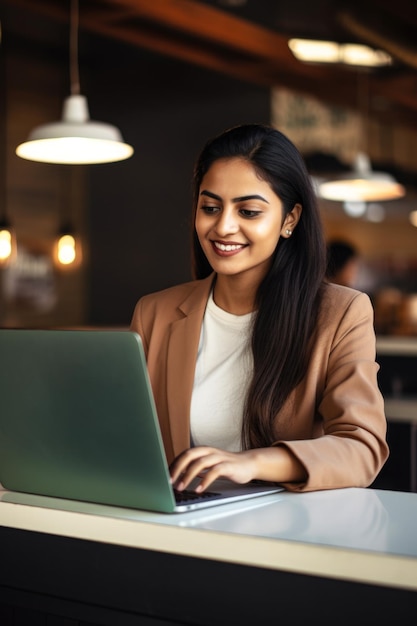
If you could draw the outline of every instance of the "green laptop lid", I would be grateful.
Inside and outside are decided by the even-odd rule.
[[[169,512],[174,509],[174,501],[162,442],[140,337],[130,331],[72,330],[18,330],[0,329],[0,481],[6,489],[113,505]]]

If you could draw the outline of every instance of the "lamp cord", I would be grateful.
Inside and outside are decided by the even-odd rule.
[[[70,81],[71,95],[80,95],[80,89],[79,66],[78,61],[78,40],[79,18],[79,5],[78,0],[71,0],[70,23]]]
[[[8,57],[7,42],[7,33],[4,37],[3,23],[0,23],[0,42],[1,46],[0,67],[0,88],[1,93],[0,108],[0,148],[1,152],[0,161],[1,174],[0,195],[0,226],[8,223],[7,214],[7,174],[8,166],[7,143],[8,104],[7,100],[8,96],[7,83],[7,61]]]
[[[358,105],[362,123],[361,146],[362,150],[365,154],[369,154],[369,148],[370,150],[369,141],[370,100],[369,87],[369,75],[366,71],[362,72],[358,71]]]

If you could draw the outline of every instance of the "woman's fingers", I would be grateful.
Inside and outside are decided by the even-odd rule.
[[[181,454],[174,462],[170,469],[171,475],[171,480],[178,490],[182,490],[188,487],[193,480],[204,473],[216,463],[216,449],[202,447],[191,449]]]
[[[196,477],[201,479],[195,490],[198,492],[204,491],[219,477],[227,478],[238,483],[242,483],[249,482],[254,476],[254,470],[251,464],[250,455],[243,453],[233,453],[207,447],[197,447],[186,451],[177,457],[170,468],[171,480],[178,490],[186,489]]]

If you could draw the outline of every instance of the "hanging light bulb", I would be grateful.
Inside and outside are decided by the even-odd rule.
[[[48,163],[83,164],[103,163],[120,161],[129,158],[134,152],[133,147],[124,142],[120,132],[116,127],[106,123],[89,120],[89,111],[86,97],[80,94],[78,62],[78,31],[79,15],[78,0],[71,0],[70,27],[70,61],[71,95],[65,99],[63,107],[62,120],[36,127],[29,135],[28,140],[16,147],[16,154],[20,157],[29,160]]]
[[[62,269],[65,268],[74,268],[79,266],[81,262],[81,245],[70,227],[64,227],[59,233],[54,246],[54,259],[57,266]]]
[[[14,255],[14,254],[16,248],[14,234],[8,221],[4,219],[0,221],[0,267],[8,264]]]
[[[58,261],[63,265],[70,265],[75,261],[76,257],[75,243],[75,239],[72,235],[66,234],[60,237],[57,244],[57,253]]]

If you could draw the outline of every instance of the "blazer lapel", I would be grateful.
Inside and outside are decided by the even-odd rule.
[[[172,324],[167,356],[167,398],[174,457],[190,446],[190,406],[194,380],[196,361],[202,322],[209,294],[213,280],[213,275],[199,282],[196,288],[179,307],[183,317]]]

